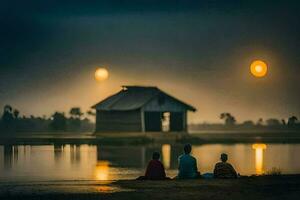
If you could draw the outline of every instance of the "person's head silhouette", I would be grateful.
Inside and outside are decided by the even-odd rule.
[[[152,155],[152,159],[155,160],[159,160],[160,156],[161,155],[157,152],[154,152]]]
[[[184,150],[185,154],[190,154],[192,149],[191,145],[189,144],[187,144],[184,146]]]
[[[228,159],[228,155],[224,153],[222,153],[220,158],[222,162],[226,162]]]

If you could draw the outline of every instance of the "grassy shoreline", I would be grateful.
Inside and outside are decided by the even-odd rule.
[[[109,133],[103,134],[83,133],[37,133],[27,134],[27,133],[8,135],[0,135],[0,145],[37,145],[60,144],[88,144],[95,145],[99,144],[112,145],[143,145],[156,143],[157,144],[162,144],[166,143],[173,144],[179,143],[204,144],[212,144],[217,143],[221,144],[244,143],[300,143],[300,133],[288,132],[283,134],[281,133],[255,133],[194,133],[190,134],[174,133],[149,133],[145,134],[141,133]]]

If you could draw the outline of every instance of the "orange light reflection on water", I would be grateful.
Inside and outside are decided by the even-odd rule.
[[[107,161],[98,161],[96,165],[95,172],[95,178],[96,180],[105,181],[109,180],[109,162]]]
[[[169,144],[163,144],[162,147],[162,158],[163,164],[165,168],[165,169],[169,169],[170,168],[171,160],[171,145]]]
[[[264,158],[263,155],[264,151],[267,147],[267,145],[265,144],[253,144],[252,147],[255,151],[255,166],[256,174],[260,175],[264,173],[264,169],[263,162]]]

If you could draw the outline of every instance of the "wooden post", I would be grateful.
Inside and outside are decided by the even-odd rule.
[[[187,132],[187,112],[185,111],[181,114],[183,114],[183,131]]]
[[[141,131],[144,132],[145,132],[145,116],[144,109],[142,108],[140,109],[141,115]]]
[[[141,165],[144,169],[146,160],[146,154],[145,156],[146,152],[145,146],[142,146],[141,149]]]
[[[99,125],[100,110],[99,112],[96,108],[96,115],[95,119],[96,117],[95,122],[95,130],[93,131],[98,132],[99,130],[97,129],[99,129],[98,125],[99,127],[98,123]]]

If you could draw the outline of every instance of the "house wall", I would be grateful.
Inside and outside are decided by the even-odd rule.
[[[96,115],[96,132],[137,132],[142,131],[141,120],[141,114],[140,110],[128,111],[101,111],[97,110]]]

